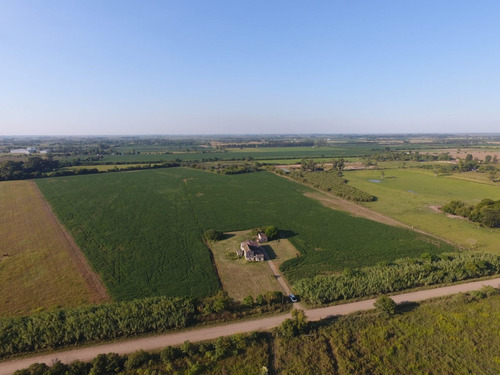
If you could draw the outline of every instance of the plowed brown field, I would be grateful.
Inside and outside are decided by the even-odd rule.
[[[110,299],[98,276],[92,271],[83,255],[70,236],[57,220],[35,184],[31,181],[0,182],[0,316],[24,315],[35,311],[46,310],[58,307],[73,307],[83,304],[104,302]]]

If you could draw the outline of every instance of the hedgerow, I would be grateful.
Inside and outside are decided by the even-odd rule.
[[[281,292],[271,291],[257,297],[256,301],[248,304],[242,304],[234,301],[224,292],[220,291],[213,296],[199,299],[156,297],[95,306],[91,306],[40,313],[24,317],[0,318],[0,358],[10,355],[94,342],[99,342],[151,332],[157,333],[208,322],[232,320],[246,316],[285,311],[289,308]]]
[[[130,336],[153,331],[158,332],[187,326],[193,318],[195,313],[195,303],[192,299],[178,298],[155,297],[138,300],[95,306],[46,312],[24,317],[6,318],[0,318],[0,357],[8,355],[89,342],[108,340],[120,337]]]
[[[390,263],[386,262],[376,266],[362,268],[358,270],[345,269],[342,275],[320,275],[313,278],[302,279],[295,284],[296,291],[304,299],[313,304],[322,304],[341,300],[392,292],[422,286],[463,280],[500,273],[500,256],[491,254],[471,253],[450,253],[440,257],[435,255],[420,259],[403,258]]]

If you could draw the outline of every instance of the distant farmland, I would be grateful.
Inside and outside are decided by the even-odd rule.
[[[429,252],[435,253],[452,250],[450,246],[408,230],[392,227],[332,210],[303,195],[311,189],[266,172],[224,176],[182,168],[171,168],[145,171],[83,176],[41,180],[37,182],[63,222],[68,226],[95,268],[101,275],[113,297],[120,300],[153,295],[200,296],[213,293],[219,286],[207,249],[202,240],[202,232],[210,228],[225,231],[245,230],[264,225],[275,225],[286,231],[303,256],[288,261],[286,274],[292,281],[321,273],[340,271],[347,267],[367,266],[382,261]]]

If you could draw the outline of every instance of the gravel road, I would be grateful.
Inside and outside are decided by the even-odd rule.
[[[291,314],[286,314],[210,327],[194,329],[182,332],[164,334],[136,339],[132,339],[119,342],[97,345],[85,348],[61,351],[61,352],[8,361],[0,363],[0,375],[12,374],[15,370],[25,368],[36,362],[51,364],[57,359],[65,363],[69,363],[76,360],[88,361],[101,353],[110,353],[127,354],[141,349],[146,350],[154,350],[170,345],[178,345],[187,340],[194,342],[214,339],[221,336],[226,336],[235,334],[269,330],[280,325]],[[500,289],[500,278],[479,281],[401,294],[390,297],[398,303],[423,301],[427,299],[480,289],[486,285]],[[321,308],[305,310],[310,321],[315,321],[335,316],[349,314],[354,312],[372,309],[375,299]]]

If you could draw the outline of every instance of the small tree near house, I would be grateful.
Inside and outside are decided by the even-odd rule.
[[[278,228],[275,226],[268,226],[265,231],[266,236],[267,236],[269,240],[276,239],[278,236],[278,232],[279,234]]]

